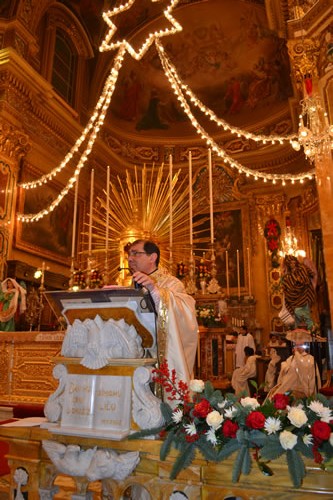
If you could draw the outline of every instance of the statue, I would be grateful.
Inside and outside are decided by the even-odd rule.
[[[282,279],[282,284],[284,295],[285,305],[290,314],[295,317],[295,324],[296,328],[305,325],[307,329],[311,331],[314,325],[314,322],[311,316],[311,307],[315,301],[315,290],[317,274],[313,265],[309,259],[304,259],[303,264],[294,255],[286,255],[284,259],[284,269]]]
[[[18,309],[21,315],[25,311],[26,307],[26,290],[22,286],[18,284],[16,280],[11,278],[7,278],[1,283],[0,298],[0,331],[15,331],[15,315]]]

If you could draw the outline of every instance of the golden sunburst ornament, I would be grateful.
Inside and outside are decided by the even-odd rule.
[[[98,206],[94,208],[92,227],[92,251],[89,257],[91,261],[90,270],[97,270],[104,275],[107,283],[119,283],[119,267],[128,268],[126,250],[128,244],[139,238],[150,239],[154,241],[159,245],[161,252],[161,266],[171,268],[173,264],[190,256],[189,233],[189,186],[185,184],[186,179],[180,180],[179,176],[180,172],[166,175],[164,163],[158,167],[134,169],[132,176],[127,170],[125,180],[118,176],[116,182],[110,182],[108,200],[106,189],[103,197],[97,197]],[[170,212],[170,190],[172,190],[172,209]],[[170,228],[172,232],[172,248],[170,248]],[[123,279],[128,273],[122,273]],[[88,250],[82,252],[87,256]],[[106,234],[109,238],[106,243]],[[172,230],[170,227],[172,219]]]

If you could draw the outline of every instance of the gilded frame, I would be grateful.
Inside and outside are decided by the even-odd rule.
[[[227,286],[226,271],[227,271],[226,256],[226,249],[228,253],[229,289],[229,295],[237,295],[238,289],[237,256],[237,249],[239,252],[239,270],[240,292],[246,294],[249,288],[249,278],[252,275],[249,260],[251,261],[250,253],[249,216],[249,208],[246,202],[232,202],[228,203],[224,203],[214,206],[214,212],[213,216],[214,224],[214,244],[217,274],[216,279],[223,290],[226,290]],[[199,241],[194,244],[196,260],[200,259],[204,251],[209,261],[210,257],[210,218],[209,213],[202,213],[194,218],[198,222],[202,219],[203,223],[196,225],[195,233],[200,234]]]
[[[70,265],[72,246],[73,217],[74,209],[74,193],[68,193],[55,209],[38,221],[29,223],[16,221],[15,242],[15,247],[22,250],[59,263]],[[40,210],[48,207],[51,202],[59,194],[60,188],[53,183],[46,183],[42,188],[38,187],[34,189],[25,190],[21,189],[19,195],[18,211],[21,213],[36,213]],[[80,222],[80,212],[82,212],[82,203],[79,202],[77,213],[77,236],[79,235]],[[79,242],[77,237],[76,244],[75,255],[76,255]]]

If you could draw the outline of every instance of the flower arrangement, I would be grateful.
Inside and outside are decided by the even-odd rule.
[[[277,220],[271,218],[266,222],[264,230],[264,235],[267,241],[267,247],[271,254],[271,260],[273,268],[279,267],[278,251],[280,247],[281,228]]]
[[[216,326],[225,327],[227,322],[226,317],[216,313],[215,304],[207,304],[205,305],[198,305],[196,308],[196,312],[197,318],[199,325],[208,326],[206,327],[212,326]]]
[[[162,427],[148,430],[143,430],[130,437],[135,438],[158,433],[164,440],[160,452],[161,461],[166,458],[172,445],[180,452],[171,471],[171,479],[175,478],[182,469],[190,465],[198,450],[207,460],[219,462],[236,453],[232,473],[232,482],[237,482],[242,474],[250,474],[253,459],[265,475],[274,475],[267,463],[285,454],[291,479],[295,487],[300,487],[306,472],[302,456],[312,459],[323,468],[328,468],[333,456],[333,413],[327,400],[321,395],[297,401],[287,394],[276,394],[272,401],[266,400],[261,406],[256,398],[244,397],[239,399],[233,394],[222,395],[221,391],[214,389],[211,383],[200,380],[192,380],[188,387],[186,383],[178,381],[174,370],[170,371],[166,360],[154,371],[154,382],[161,385],[172,406],[165,402],[161,402],[161,409],[165,422]]]
[[[207,265],[205,261],[205,257],[203,256],[200,260],[198,265],[197,268],[197,273],[198,279],[199,281],[208,279],[211,276]]]

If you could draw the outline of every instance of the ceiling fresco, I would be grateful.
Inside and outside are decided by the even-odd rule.
[[[175,9],[173,14],[184,30],[172,36],[164,37],[161,41],[179,76],[203,103],[215,112],[218,117],[223,118],[232,125],[255,127],[256,123],[274,121],[274,116],[288,111],[288,99],[293,93],[290,77],[289,61],[285,41],[277,37],[268,27],[265,7],[261,3],[236,0],[208,0],[203,2],[193,2]],[[164,72],[156,50],[153,45],[139,62],[127,55],[117,83],[116,90],[110,106],[109,126],[142,137],[189,137],[197,134],[178,104],[177,99]],[[137,31],[135,37],[139,37],[156,26],[160,27],[161,19],[151,20],[145,25],[143,20],[145,12],[141,12],[140,23],[141,28]],[[133,33],[133,18],[129,31]],[[204,122],[208,120],[204,117],[200,117]]]

